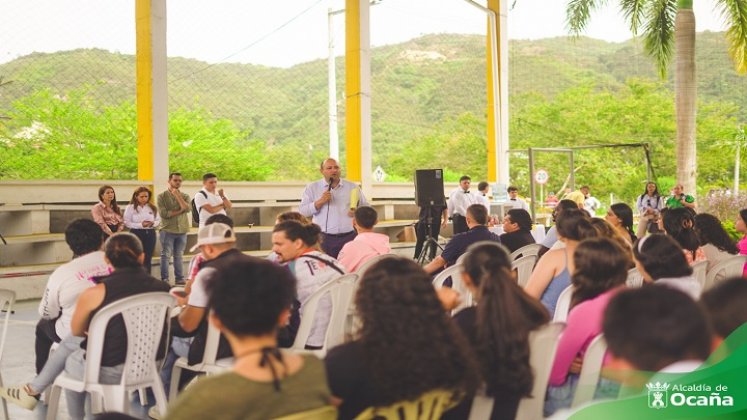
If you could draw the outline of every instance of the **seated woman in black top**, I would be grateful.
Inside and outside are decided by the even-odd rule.
[[[363,323],[357,339],[330,350],[325,360],[329,385],[333,395],[342,400],[339,410],[339,419],[352,419],[369,407],[384,407],[403,400],[414,400],[428,391],[440,389],[452,392],[452,398],[456,401],[473,392],[477,381],[473,356],[465,339],[443,309],[429,278],[419,265],[409,259],[389,258],[375,264],[365,272],[356,296],[356,309]]]
[[[504,232],[500,237],[500,242],[512,252],[527,245],[536,243],[531,233],[532,225],[532,220],[530,215],[525,209],[511,209],[504,218],[503,225]]]
[[[115,269],[112,274],[101,279],[100,283],[84,291],[79,298],[71,322],[72,333],[77,336],[86,336],[91,319],[101,308],[113,302],[138,294],[152,292],[168,292],[170,285],[149,275],[143,267],[144,256],[142,244],[135,235],[128,233],[115,233],[105,242],[105,259]],[[105,334],[99,379],[102,383],[113,384],[119,383],[124,365],[127,348],[127,335],[123,317],[115,316],[108,324]],[[69,356],[65,365],[65,372],[73,378],[82,379],[84,370],[86,341],[81,344],[81,349],[76,351]],[[80,419],[84,418],[84,404],[85,394],[66,390],[68,408],[71,419]]]
[[[528,338],[530,332],[547,323],[549,319],[547,312],[540,302],[526,294],[513,277],[509,256],[501,247],[490,244],[472,246],[463,262],[465,270],[461,277],[465,285],[477,299],[479,305],[459,311],[454,318],[474,347],[488,395],[495,399],[491,419],[514,419],[521,399],[530,395],[533,384],[533,376],[529,361],[530,352]],[[470,400],[456,408],[449,418],[467,418],[471,404]]]

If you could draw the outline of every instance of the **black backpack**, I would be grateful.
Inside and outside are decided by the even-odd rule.
[[[200,218],[199,215],[199,210],[196,206],[194,198],[191,200],[192,220],[193,224],[195,225],[199,225]],[[205,191],[201,190],[197,193],[201,193],[206,199],[207,195]]]

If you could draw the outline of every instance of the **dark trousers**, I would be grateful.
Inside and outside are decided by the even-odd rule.
[[[453,226],[452,229],[454,234],[460,233],[467,232],[469,229],[467,225],[466,218],[463,216],[455,213],[452,217]]]
[[[341,234],[328,234],[324,233],[322,234],[321,245],[322,250],[328,255],[337,258],[340,251],[345,244],[353,240],[357,236],[357,232],[355,230]]]
[[[42,369],[47,361],[51,347],[55,342],[59,343],[61,339],[57,334],[55,329],[56,319],[40,319],[36,326],[36,332],[35,346],[36,358],[35,362],[37,375]]]
[[[156,243],[156,233],[154,229],[131,229],[130,232],[139,238],[142,243],[143,247],[144,255],[144,262],[143,264],[149,274],[151,274],[151,266],[152,258]]]
[[[414,258],[418,259],[422,250],[427,237],[428,226],[426,222],[420,221],[415,224],[416,241]],[[438,221],[434,221],[430,227],[430,234],[437,242],[440,231],[441,225]],[[436,253],[436,246],[430,248],[429,259],[434,260]]]

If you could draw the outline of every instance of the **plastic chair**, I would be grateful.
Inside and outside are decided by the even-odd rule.
[[[707,261],[701,261],[692,265],[693,275],[700,285],[702,290],[704,290],[707,279]]]
[[[362,277],[365,271],[373,265],[378,262],[384,259],[391,258],[399,258],[399,255],[392,253],[382,254],[371,258],[359,266],[355,273],[360,277]]]
[[[512,262],[512,270],[517,270],[517,282],[520,287],[524,288],[527,284],[533,270],[538,258],[537,255],[526,255]]]
[[[712,287],[722,280],[732,277],[743,275],[744,266],[747,262],[747,255],[735,255],[724,260],[714,265],[711,270],[707,270],[704,290]]]
[[[473,297],[470,291],[464,285],[461,274],[463,271],[463,266],[460,264],[456,264],[445,269],[435,277],[432,283],[436,289],[443,287],[446,280],[451,276],[452,282],[452,289],[459,293],[461,300],[460,304],[452,311],[453,315],[462,309],[473,306]]]
[[[317,356],[323,356],[327,350],[344,342],[346,321],[356,285],[358,275],[354,273],[349,273],[327,282],[309,297],[301,306],[304,312],[291,350],[303,351],[309,338],[320,301],[325,295],[329,295],[332,303],[332,310],[326,332],[322,350],[314,352]]]
[[[555,356],[560,335],[565,327],[565,323],[558,323],[554,322],[532,332],[529,337],[530,357],[530,362],[534,375],[534,381],[531,393],[532,397],[525,397],[520,401],[516,418],[519,419],[542,419],[544,402],[550,375]]]
[[[47,419],[55,419],[58,409],[60,392],[63,388],[74,391],[92,393],[93,413],[101,412],[100,398],[103,398],[104,410],[128,413],[129,407],[129,396],[132,392],[149,387],[153,389],[158,409],[163,414],[166,410],[166,396],[160,378],[156,360],[159,344],[162,339],[168,312],[175,302],[174,298],[167,293],[153,292],[134,295],[112,303],[99,310],[91,320],[89,327],[83,380],[73,379],[64,372],[58,376],[52,387],[48,404]],[[111,385],[98,383],[106,328],[110,320],[117,315],[122,315],[127,330],[127,352],[120,383]]]
[[[553,318],[553,322],[566,322],[570,308],[571,301],[574,287],[570,285],[563,290],[559,296],[556,304]]]
[[[536,244],[530,244],[520,248],[510,254],[511,261],[516,260],[519,255],[523,257],[530,256],[538,256],[541,249],[543,245],[535,243]]]
[[[594,396],[601,372],[603,360],[607,349],[607,345],[602,334],[600,334],[591,341],[584,356],[582,365],[575,393],[571,407],[575,408],[581,405],[592,401]]]
[[[369,407],[358,415],[354,420],[387,419],[412,420],[422,420],[439,419],[445,411],[454,406],[459,402],[452,399],[452,391],[438,389],[426,392],[417,399],[413,401],[401,401],[385,407]]]
[[[637,288],[642,286],[644,281],[642,274],[635,267],[628,270],[628,275],[626,281],[626,286],[629,288]]]
[[[2,361],[2,357],[6,340],[7,332],[9,324],[9,320],[15,300],[16,295],[14,291],[4,289],[0,289],[0,309],[4,309],[6,311],[3,319],[2,331],[0,335],[0,361]],[[4,417],[6,419],[10,419],[7,406],[7,401],[2,398],[2,405]],[[0,374],[0,387],[5,387],[2,378]]]
[[[328,406],[321,407],[292,414],[274,418],[273,420],[304,420],[308,419],[323,420],[336,420],[338,415],[337,408],[333,406]]]

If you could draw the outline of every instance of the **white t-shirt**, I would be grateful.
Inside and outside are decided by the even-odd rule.
[[[40,316],[46,319],[53,319],[59,317],[55,325],[55,331],[62,340],[71,334],[71,320],[79,295],[86,289],[95,285],[91,277],[105,276],[111,273],[111,269],[104,259],[104,251],[96,251],[77,258],[57,268],[50,276],[38,309]]]
[[[204,308],[208,308],[208,294],[206,288],[206,284],[210,277],[216,272],[215,268],[209,267],[205,267],[198,271],[193,282],[188,300],[188,305],[193,307]]]
[[[224,208],[214,213],[211,213],[202,207],[206,204],[210,204],[212,206],[217,206],[224,203],[218,194],[211,193],[203,189],[200,192],[196,193],[194,199],[195,205],[199,210],[199,227],[203,227],[209,217],[215,214],[227,214]]]

